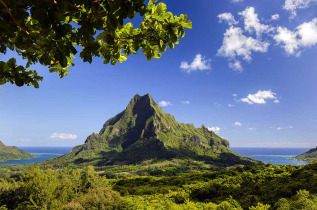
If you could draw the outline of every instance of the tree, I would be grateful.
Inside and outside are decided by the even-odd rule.
[[[60,78],[68,74],[68,67],[74,66],[72,59],[78,52],[82,61],[91,63],[94,57],[101,57],[105,64],[111,63],[112,65],[125,61],[129,55],[136,54],[140,50],[148,60],[161,57],[168,47],[173,49],[175,44],[179,43],[178,38],[185,36],[184,29],[191,29],[192,22],[187,20],[187,15],[174,16],[171,12],[167,12],[167,6],[163,3],[156,3],[158,0],[150,0],[146,6],[143,0],[28,0],[0,0],[0,53],[5,54],[9,50],[16,52],[19,56],[27,61],[26,65],[18,65],[14,57],[6,61],[0,61],[0,84],[11,83],[18,86],[31,85],[38,89],[38,82],[43,80],[43,77],[39,76],[37,71],[28,69],[34,64],[38,63],[49,68],[49,72],[58,72]],[[135,28],[130,21],[138,15],[144,18],[139,23],[139,28]]]

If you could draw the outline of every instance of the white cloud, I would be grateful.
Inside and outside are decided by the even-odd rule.
[[[243,68],[240,61],[239,60],[235,60],[237,61],[231,62],[229,63],[229,67],[235,71],[241,72],[242,70],[243,72]]]
[[[217,127],[209,127],[207,128],[210,132],[211,131],[215,133],[219,133],[221,130],[221,128],[220,128],[216,126]]]
[[[220,23],[222,23],[224,21],[228,23],[229,26],[238,24],[238,20],[237,22],[234,17],[231,13],[221,13],[223,14],[219,14],[218,17]]]
[[[291,12],[291,18],[293,18],[297,15],[296,11],[299,9],[303,9],[308,8],[311,4],[316,3],[317,3],[317,0],[285,0],[285,2],[283,6],[283,9],[287,10]]]
[[[238,63],[236,57],[243,57],[241,58],[247,61],[251,61],[253,57],[251,57],[253,52],[263,52],[261,53],[267,52],[268,48],[270,44],[267,42],[262,42],[261,40],[255,39],[254,38],[243,35],[243,31],[241,28],[232,26],[224,33],[223,43],[217,54],[219,56],[226,57],[230,60],[232,60],[235,62],[230,65],[234,68],[240,69],[242,68],[239,60]]]
[[[52,134],[51,134],[50,138],[54,139],[69,140],[73,140],[77,139],[77,135],[75,134],[67,134],[63,133],[57,134],[59,133],[54,133]]]
[[[256,128],[254,127],[249,127],[248,130],[253,131],[251,130],[256,130]]]
[[[186,105],[190,104],[190,101],[181,101],[182,104],[188,104]]]
[[[278,27],[277,30],[277,34],[273,37],[274,39],[277,43],[282,45],[285,50],[287,54],[291,55],[293,54],[300,55],[302,47],[311,47],[315,45],[317,45],[317,18],[314,18],[313,20],[309,22],[305,22],[297,27],[295,31],[292,31],[284,27]]]
[[[237,121],[237,122],[234,123],[235,126],[242,126],[242,123]]]
[[[277,99],[272,102],[276,103],[279,103],[281,101]]]
[[[173,105],[168,101],[160,101],[159,104],[161,107],[165,107]]]
[[[257,13],[255,11],[254,7],[247,7],[246,9],[238,14],[242,16],[244,21],[243,22],[244,26],[242,28],[239,23],[231,13],[225,13],[218,15],[219,21],[226,21],[230,26],[223,35],[223,41],[221,46],[217,52],[217,56],[219,56],[227,58],[229,67],[235,71],[243,71],[242,60],[250,62],[256,53],[267,53],[270,45],[275,42],[282,47],[288,55],[294,55],[298,58],[304,49],[310,47],[317,45],[317,18],[312,19],[310,22],[305,22],[298,26],[293,31],[283,26],[279,26],[275,27],[261,23]],[[286,0],[285,3],[284,8],[291,11],[296,11],[297,8],[307,8],[311,3],[316,2],[317,4],[317,0]],[[266,22],[279,20],[280,16],[279,14],[273,14],[270,19],[265,21]]]
[[[276,130],[281,131],[279,130],[291,129],[295,127],[293,126],[290,126],[286,127],[277,127]]]
[[[241,98],[240,101],[250,104],[266,104],[268,99],[276,99],[276,93],[275,93],[270,90],[259,90],[258,92],[254,94],[250,94],[245,98]]]
[[[297,28],[297,33],[300,38],[299,41],[302,46],[309,47],[317,44],[317,18],[315,18],[310,22],[305,22],[299,26]]]
[[[228,108],[229,106],[230,108],[236,106],[233,104],[228,104]]]
[[[271,16],[271,19],[272,21],[279,20],[280,17],[279,14],[275,14]]]
[[[232,0],[232,2],[236,3],[243,2],[245,0]]]
[[[299,46],[299,44],[297,40],[296,34],[286,28],[282,27],[278,27],[277,31],[277,35],[274,36],[275,41],[279,44],[283,44],[283,47],[288,54],[293,54],[298,50]]]
[[[261,34],[270,30],[271,30],[271,27],[267,25],[261,24],[259,20],[258,16],[255,12],[255,11],[254,7],[247,7],[243,12],[239,13],[244,19],[244,29],[248,32],[250,33],[255,32],[258,37],[262,35]]]
[[[233,97],[237,97],[238,95],[237,94],[233,94]]]
[[[185,61],[181,62],[181,64],[180,68],[184,70],[188,73],[191,73],[192,71],[196,71],[198,70],[203,71],[212,69],[211,68],[210,63],[210,59],[207,59],[200,54],[197,54],[192,63],[188,64],[189,63]]]

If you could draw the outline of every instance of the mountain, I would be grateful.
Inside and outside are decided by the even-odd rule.
[[[0,141],[0,162],[4,162],[9,160],[13,160],[28,159],[34,156],[25,151],[21,150],[16,147],[12,146],[8,146],[4,145],[2,141]]]
[[[300,160],[303,161],[310,162],[317,161],[317,147],[315,148],[313,148],[306,152],[302,154],[295,157],[294,159]]]
[[[177,122],[173,116],[165,113],[161,107],[155,103],[152,97],[148,94],[143,96],[135,95],[129,103],[125,110],[105,122],[99,133],[94,133],[88,136],[84,144],[74,147],[69,154],[56,158],[48,162],[52,164],[63,165],[75,164],[73,165],[95,165],[99,166],[120,165],[140,164],[146,161],[159,161],[179,159],[184,160],[193,160],[215,165],[226,166],[230,166],[239,164],[246,165],[251,165],[259,162],[236,154],[229,149],[229,142],[207,129],[204,125],[200,128],[196,128],[191,124],[185,124]]]

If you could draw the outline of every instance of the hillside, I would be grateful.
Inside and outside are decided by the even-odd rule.
[[[165,113],[161,107],[155,103],[151,96],[149,94],[142,96],[136,95],[131,100],[126,109],[114,117],[107,120],[98,134],[94,133],[88,136],[84,144],[74,147],[70,153],[47,162],[48,163],[58,165],[91,165],[100,166],[119,165],[144,164],[145,161],[149,162],[173,160],[191,160],[210,164],[218,166],[230,166],[239,164],[248,165],[260,163],[251,159],[239,156],[229,149],[229,142],[210,131],[204,126],[197,128],[190,124],[185,124],[177,122],[173,116]]]
[[[21,150],[16,147],[12,146],[8,146],[4,145],[2,141],[0,141],[0,162],[4,162],[9,160],[13,160],[28,159],[32,157],[34,156],[25,151]]]
[[[317,161],[317,147],[315,148],[313,148],[306,152],[302,154],[295,157],[294,159],[300,160],[303,161],[310,162]]]

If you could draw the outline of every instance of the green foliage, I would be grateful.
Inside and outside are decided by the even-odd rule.
[[[269,210],[270,209],[270,205],[265,205],[261,203],[257,203],[257,205],[255,206],[250,207],[249,209],[252,210]]]
[[[32,155],[25,151],[19,149],[15,147],[8,146],[4,145],[0,140],[0,162],[4,162],[9,160],[13,160],[28,159],[32,157],[34,157],[34,155]]]
[[[247,209],[253,206],[253,209],[268,209],[269,204],[273,208],[287,209],[286,207],[290,201],[292,206],[297,206],[295,208],[310,209],[299,205],[306,204],[313,207],[317,204],[315,196],[304,194],[306,193],[297,193],[304,189],[314,194],[317,194],[317,163],[304,166],[274,166],[270,165],[264,166],[246,166],[243,168],[237,168],[233,170],[227,170],[199,173],[192,173],[175,176],[165,177],[146,177],[124,178],[117,180],[113,180],[115,189],[125,196],[135,196],[139,197],[150,196],[154,199],[157,196],[162,194],[174,203],[178,204],[182,204],[189,200],[193,202],[210,203],[217,203],[226,208],[227,205],[234,205],[238,209],[240,208]]]
[[[247,166],[229,170],[188,173],[176,176],[155,177],[151,176],[110,179],[106,179],[101,172],[95,172],[94,168],[90,166],[83,170],[79,169],[74,170],[66,169],[55,170],[34,168],[24,174],[10,178],[0,179],[0,209],[123,209],[148,210],[159,209],[191,210],[195,209],[224,210],[240,210],[244,209],[257,210],[317,210],[317,162],[304,166]]]
[[[117,0],[103,1],[65,0],[61,1],[45,0],[18,0],[12,1],[0,0],[0,53],[4,54],[9,50],[14,51],[28,63],[24,66],[17,66],[15,59],[13,58],[6,62],[0,61],[0,84],[11,83],[18,86],[27,85],[32,85],[37,88],[39,81],[43,80],[35,70],[26,70],[33,64],[38,63],[49,68],[49,72],[57,72],[61,78],[69,73],[68,68],[74,65],[72,60],[77,53],[84,62],[92,63],[93,57],[101,57],[105,64],[111,63],[113,65],[127,60],[128,56],[141,51],[147,59],[158,58],[169,48],[173,49],[175,44],[179,44],[179,39],[185,36],[185,29],[192,29],[192,22],[187,20],[187,15],[182,14],[177,17],[167,10],[167,6],[162,2],[155,4],[156,0],[150,0],[147,6],[144,0]],[[144,18],[136,28],[128,19],[133,19],[138,15]]]
[[[78,206],[78,209],[112,209],[121,205],[121,199],[120,195],[112,190],[106,178],[98,175],[91,166],[84,170],[68,170],[66,169],[57,171],[50,169],[43,170],[38,168],[34,168],[30,171],[19,178],[19,180],[9,179],[0,179],[0,206],[5,206],[10,209],[71,209],[75,206]]]
[[[295,157],[294,159],[295,159],[308,162],[312,162],[317,161],[317,147],[315,148],[313,148],[306,152],[302,154]]]

